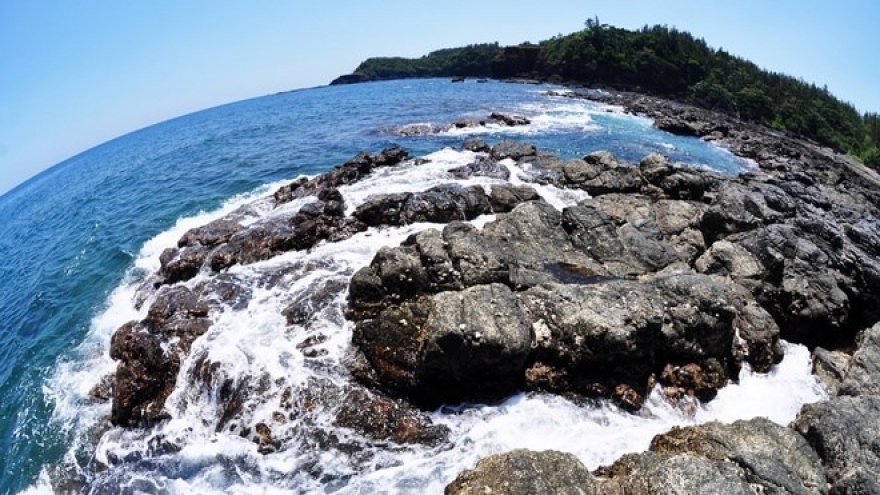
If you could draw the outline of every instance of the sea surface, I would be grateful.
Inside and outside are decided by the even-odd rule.
[[[247,205],[254,216],[274,214],[265,205],[273,190],[299,176],[318,174],[364,150],[373,152],[395,143],[432,160],[428,165],[392,168],[342,190],[349,210],[372,193],[423,189],[451,180],[444,170],[470,162],[474,155],[456,150],[468,138],[523,140],[568,159],[604,149],[633,162],[654,151],[691,165],[735,175],[751,167],[721,147],[655,130],[648,119],[624,114],[619,108],[545,94],[552,86],[465,82],[457,85],[437,78],[317,88],[267,96],[208,109],[133,132],[67,160],[0,197],[0,493],[52,493],[89,486],[96,493],[441,493],[444,485],[483,456],[519,447],[573,451],[590,469],[612,462],[622,453],[645,450],[652,436],[676,425],[764,416],[784,424],[791,420],[803,403],[821,400],[825,395],[809,372],[809,352],[789,344],[785,360],[766,376],[748,371],[692,417],[670,407],[656,394],[650,398],[646,416],[629,415],[607,404],[579,403],[543,394],[520,394],[494,405],[450,405],[432,413],[432,420],[451,429],[450,444],[442,447],[395,446],[353,437],[316,411],[306,423],[291,420],[283,428],[322,428],[361,447],[359,455],[319,447],[292,434],[279,453],[263,456],[249,440],[216,429],[217,401],[188,387],[185,362],[177,388],[167,403],[173,419],[150,430],[123,431],[108,425],[109,404],[92,401],[88,391],[115,368],[107,349],[114,329],[144,315],[134,304],[138,283],[158,267],[158,256],[187,230]],[[340,362],[348,349],[351,329],[341,316],[345,293],[307,329],[288,328],[279,312],[291,297],[333,280],[345,281],[383,245],[395,245],[425,224],[362,233],[351,240],[230,270],[255,292],[248,307],[224,310],[192,350],[222,364],[221,372],[238,384],[254,378],[304,391],[312,379],[344,384],[349,378]],[[425,123],[439,126],[461,118],[484,118],[491,112],[524,115],[533,122],[524,127],[463,129],[412,137],[396,136],[391,130],[403,125]],[[249,396],[249,421],[270,421],[279,393],[270,385]],[[317,330],[328,337],[318,362],[304,360],[293,346]],[[583,195],[546,186],[538,191],[557,208],[576,203]],[[295,273],[268,290],[259,283],[267,272]]]

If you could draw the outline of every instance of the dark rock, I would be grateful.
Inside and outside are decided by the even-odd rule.
[[[456,220],[469,220],[491,211],[488,198],[480,186],[463,187],[457,184],[448,184],[433,187],[421,193],[400,193],[372,196],[355,210],[354,217],[366,225],[373,226],[387,225],[396,226],[419,222],[429,222],[444,223]]]
[[[435,128],[429,124],[410,124],[392,130],[394,134],[402,136],[426,136],[436,132]]]
[[[335,423],[340,426],[351,428],[375,440],[389,440],[399,443],[407,444],[416,443],[432,445],[438,445],[446,441],[448,430],[445,426],[433,425],[430,419],[423,413],[398,401],[385,397],[375,397],[360,389],[355,389],[346,395],[335,417]]]
[[[445,402],[458,402],[470,399],[500,398],[514,390],[520,381],[530,343],[529,328],[510,289],[497,285],[471,287],[462,292],[443,292],[431,298],[420,298],[384,309],[375,319],[362,321],[355,329],[353,341],[367,357],[380,381],[377,385],[392,393],[403,393],[421,405],[438,405]]]
[[[830,351],[820,347],[814,349],[812,357],[812,372],[824,386],[831,396],[837,395],[841,384],[845,377],[852,356],[840,351]]]
[[[793,430],[776,424],[764,418],[758,418],[746,421],[738,421],[728,424],[714,422],[692,427],[674,428],[669,432],[655,437],[651,443],[651,451],[657,453],[698,455],[715,462],[732,464],[739,469],[741,478],[753,486],[762,487],[766,490],[775,490],[781,493],[810,494],[823,492],[826,485],[826,476],[820,459],[803,437]]]
[[[486,144],[484,140],[477,138],[470,138],[465,141],[462,146],[462,150],[476,152],[486,152],[486,153],[490,151],[490,147]]]
[[[178,242],[178,247],[181,248],[189,246],[199,245],[207,247],[212,247],[227,242],[231,236],[243,229],[243,226],[238,222],[225,218],[221,218],[203,226],[192,229],[185,233]]]
[[[880,424],[877,420],[880,415],[880,398],[873,396],[868,397],[838,397],[828,401],[804,406],[793,425],[807,440],[819,455],[826,469],[826,474],[831,485],[831,493],[877,493],[872,491],[863,492],[853,491],[858,487],[872,489],[880,484],[880,454],[877,447],[880,443]]]
[[[857,348],[850,361],[839,391],[840,395],[864,396],[871,395],[880,397],[880,322],[860,333],[856,341]]]
[[[780,223],[793,213],[794,206],[790,197],[781,190],[772,186],[755,184],[748,187],[734,183],[725,183],[721,188],[717,196],[703,216],[701,225],[701,229],[708,241],[714,241],[731,234],[753,230],[765,225]]]
[[[533,157],[537,155],[537,151],[534,145],[527,144],[509,140],[505,140],[493,146],[490,151],[490,155],[493,160],[511,159],[515,161],[529,157]]]
[[[846,293],[840,287],[830,257],[801,233],[796,227],[786,224],[775,224],[732,239],[751,253],[763,266],[762,283],[752,286],[753,292],[758,300],[774,317],[787,337],[797,341],[814,343],[839,339],[842,329],[848,328],[851,303]]]
[[[529,201],[536,201],[541,199],[540,195],[532,187],[523,185],[519,186],[504,184],[492,185],[489,200],[493,212],[498,213],[505,213],[512,210],[521,203]]]
[[[551,494],[578,495],[599,494],[599,483],[580,462],[571,454],[554,451],[535,452],[523,449],[519,449],[502,454],[498,454],[481,459],[474,469],[463,472],[445,489],[445,495],[481,495],[491,493],[514,495]]]
[[[113,424],[123,426],[139,426],[167,418],[164,408],[164,401],[174,383],[179,362],[176,367],[172,356],[166,356],[160,347],[161,339],[143,326],[131,323],[125,325],[115,332],[111,341],[110,358],[120,361],[115,374],[113,393],[113,401],[110,419]]]
[[[574,161],[566,162],[563,169],[567,182],[572,186],[585,190],[592,196],[598,196],[611,193],[630,193],[637,192],[643,187],[643,181],[636,167],[619,162],[610,152],[600,151],[586,155],[582,161]]]
[[[477,176],[494,178],[504,180],[509,179],[510,175],[509,169],[495,161],[482,159],[467,165],[449,170],[452,175],[457,178],[464,179]]]
[[[203,264],[210,253],[210,249],[200,246],[193,246],[184,248],[180,250],[174,249],[169,249],[164,251],[160,260],[161,263],[159,273],[165,283],[170,284],[191,279],[199,273]]]
[[[489,117],[489,119],[500,123],[506,126],[518,126],[527,125],[531,123],[531,122],[528,118],[520,116],[503,114],[501,113],[493,112]]]
[[[147,318],[140,322],[130,322],[116,331],[111,339],[110,358],[119,361],[113,382],[113,402],[110,420],[113,424],[128,427],[146,425],[167,418],[163,404],[175,385],[182,358],[187,354],[194,340],[206,332],[212,323],[208,318],[209,306],[187,287],[175,286],[161,289],[149,309]]]

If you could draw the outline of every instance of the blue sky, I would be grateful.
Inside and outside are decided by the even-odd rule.
[[[422,2],[390,0],[359,2],[348,0],[295,1],[171,0],[129,1],[107,0],[0,0],[0,194],[39,172],[93,146],[145,126],[208,107],[285,90],[326,84],[336,76],[353,70],[364,57],[386,55],[419,56],[434,49],[481,42],[516,44],[580,30],[587,18],[598,16],[601,22],[631,29],[660,23],[690,31],[712,45],[752,60],[764,68],[796,76],[823,86],[862,111],[880,111],[880,66],[875,55],[880,49],[880,2],[873,0],[792,0],[721,2],[698,0],[495,1],[483,0]]]

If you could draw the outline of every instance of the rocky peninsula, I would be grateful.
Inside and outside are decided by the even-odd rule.
[[[693,107],[636,94],[565,93],[568,97],[597,99],[655,119],[658,128],[715,142],[756,164],[751,171],[734,177],[676,164],[655,153],[629,164],[604,151],[566,161],[521,142],[469,140],[463,147],[478,156],[472,164],[449,171],[452,177],[489,176],[500,180],[490,188],[447,183],[427,190],[377,195],[350,209],[339,190],[385,167],[420,165],[399,147],[359,155],[323,175],[294,181],[275,192],[270,208],[282,209],[297,201],[304,204],[289,215],[248,223],[240,211],[189,232],[161,256],[161,267],[140,289],[148,316],[118,329],[109,349],[119,368],[92,392],[96,400],[112,400],[111,423],[126,428],[146,427],[168,418],[165,403],[196,340],[212,326],[212,313],[222,306],[245,304],[253,295],[237,284],[232,268],[347,239],[370,228],[427,222],[444,226],[419,231],[400,244],[384,247],[345,284],[330,284],[290,303],[282,313],[289,325],[305,325],[339,294],[347,294],[346,319],[353,325],[350,359],[344,364],[355,379],[352,384],[316,383],[278,395],[279,417],[304,417],[315,409],[332,410],[335,424],[392,444],[446,442],[445,426],[434,425],[423,411],[448,403],[499,400],[520,389],[609,401],[637,415],[649,390],[659,383],[669,401],[685,409],[710,399],[746,366],[764,373],[782,358],[781,338],[813,349],[816,372],[834,394],[828,402],[805,406],[790,428],[763,419],[680,428],[654,438],[649,452],[625,456],[612,465],[590,472],[569,454],[520,450],[489,457],[451,483],[446,493],[880,493],[880,324],[880,177],[849,157],[766,128]],[[287,431],[265,423],[245,424],[243,405],[261,386],[229,380],[206,357],[190,370],[190,380],[217,394],[225,410],[218,426],[250,439],[267,456],[283,447]],[[560,210],[541,199],[538,184],[587,192],[590,198]],[[317,430],[296,433],[312,437],[318,447],[358,449]],[[530,164],[524,183],[508,183],[510,163]],[[295,345],[306,358],[318,355],[319,333]],[[284,275],[302,276],[315,266],[297,266],[285,274],[265,274],[267,287]],[[490,121],[521,125],[517,117],[493,114]],[[468,221],[494,214],[481,229]]]

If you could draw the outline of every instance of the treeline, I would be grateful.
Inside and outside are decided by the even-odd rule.
[[[591,85],[606,85],[622,89],[632,89],[685,101],[807,137],[823,145],[847,152],[875,167],[880,166],[880,137],[877,114],[861,115],[853,106],[834,97],[828,90],[789,76],[764,70],[749,61],[709,47],[704,40],[695,38],[689,33],[663,26],[645,27],[635,32],[599,24],[598,20],[591,20],[584,31],[541,42],[538,63],[531,69],[540,75],[555,75],[565,80]]]
[[[458,48],[443,49],[432,52],[425,56],[414,59],[395,57],[380,57],[367,59],[359,65],[354,74],[361,76],[366,80],[382,80],[421,77],[450,77],[454,76],[469,77],[492,77],[491,68],[492,62],[500,53],[502,49],[496,42],[489,44],[476,44]]]
[[[872,167],[880,168],[880,115],[874,113],[862,115],[850,104],[837,99],[825,89],[793,77],[764,70],[748,61],[707,45],[705,41],[685,32],[664,26],[653,26],[631,31],[600,24],[598,19],[589,19],[584,30],[565,36],[561,35],[539,43],[508,47],[486,44],[437,51],[417,59],[391,58],[373,58],[362,63],[352,76],[346,76],[339,82],[417,77],[439,77],[460,76],[506,78],[527,78],[638,91],[683,101],[803,136],[824,145],[853,155]]]

